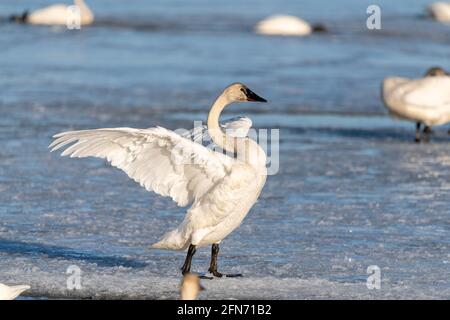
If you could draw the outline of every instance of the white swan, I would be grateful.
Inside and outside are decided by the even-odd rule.
[[[428,6],[427,10],[431,15],[434,19],[440,22],[450,22],[450,2],[437,2]]]
[[[196,274],[192,273],[188,273],[183,276],[180,289],[181,300],[195,300],[197,297],[199,292],[205,290],[205,288],[201,285],[199,277]]]
[[[67,25],[70,21],[73,16],[70,10],[70,6],[63,4],[55,4],[29,13],[25,13],[20,16],[14,16],[10,17],[11,21],[19,22],[37,25]],[[79,8],[80,12],[80,25],[89,25],[93,23],[94,19],[94,15],[92,12],[83,0],[74,0],[74,4]]]
[[[312,26],[307,22],[299,18],[294,16],[284,15],[275,15],[267,18],[261,21],[256,25],[255,29],[256,33],[266,35],[296,36],[304,36],[309,35],[313,32],[322,32],[327,31],[325,27],[321,25]]]
[[[0,300],[12,300],[19,296],[21,293],[25,291],[30,289],[30,286],[26,285],[7,286],[7,285],[0,283]]]
[[[421,124],[425,125],[424,131],[426,141],[431,130],[431,126],[441,125],[450,122],[450,77],[442,68],[431,68],[422,79],[413,79],[397,77],[389,77],[384,80],[382,86],[382,97],[386,107],[392,115],[404,119],[410,120],[416,122],[416,143],[421,140],[420,128]]]
[[[164,196],[169,196],[180,206],[192,204],[183,221],[176,229],[165,234],[160,241],[151,247],[156,248],[182,250],[189,248],[182,270],[183,275],[190,271],[192,258],[198,246],[212,245],[212,255],[209,271],[215,276],[223,276],[217,270],[217,258],[220,241],[239,226],[257,199],[266,181],[266,156],[264,151],[253,139],[231,137],[222,131],[219,124],[219,118],[222,111],[226,106],[234,102],[253,101],[267,102],[242,84],[236,83],[226,88],[215,101],[210,110],[207,121],[208,132],[214,142],[233,157],[213,151],[174,132],[161,127],[145,129],[119,128],[100,129],[65,132],[55,135],[55,139],[49,147],[55,150],[71,145],[61,154],[73,157],[84,157],[93,156],[107,159],[112,165],[121,169],[147,189]]]

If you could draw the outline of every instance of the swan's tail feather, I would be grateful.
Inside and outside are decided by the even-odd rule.
[[[22,15],[12,15],[9,17],[9,21],[11,22],[20,23],[26,23],[26,21],[28,17],[28,11],[24,11]]]
[[[175,229],[165,234],[161,239],[161,240],[151,246],[151,248],[158,249],[181,250],[185,250],[189,245],[190,241],[189,240],[191,239],[186,239],[183,234],[184,233],[179,231],[181,230]]]

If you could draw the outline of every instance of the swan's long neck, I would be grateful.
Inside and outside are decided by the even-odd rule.
[[[236,158],[246,163],[260,167],[265,167],[266,161],[266,156],[264,150],[259,146],[257,142],[247,137],[243,138],[238,138],[227,135],[220,127],[219,121],[220,115],[224,108],[234,101],[230,101],[226,94],[223,94],[217,98],[210,110],[207,121],[207,126],[209,134],[213,142],[219,146],[223,150],[236,156]]]
[[[236,153],[236,147],[235,138],[227,135],[221,130],[219,122],[220,115],[226,106],[231,103],[223,93],[216,100],[212,106],[208,115],[207,124],[208,131],[212,141],[220,147],[227,152]]]

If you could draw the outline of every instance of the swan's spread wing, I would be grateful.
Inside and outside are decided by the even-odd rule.
[[[252,125],[251,119],[244,117],[237,117],[233,118],[221,125],[222,130],[226,132],[226,134],[232,137],[243,138],[247,137],[249,131]],[[210,137],[206,126],[202,125],[192,129],[183,133],[182,136],[186,138],[201,144],[207,145],[212,142]]]
[[[233,136],[231,137],[243,138],[247,137],[249,131],[252,125],[252,120],[246,117],[236,117],[223,124],[222,127],[228,135]]]
[[[448,109],[450,112],[450,77],[443,76],[441,77],[428,77],[418,80],[413,81],[407,84],[402,88],[404,96],[404,100],[408,105],[431,109]]]
[[[193,202],[207,192],[216,182],[224,177],[229,171],[234,159],[208,149],[183,137],[174,132],[160,127],[146,129],[118,128],[74,131],[61,133],[54,136],[54,142],[49,146],[53,151],[72,144],[61,154],[73,157],[85,157],[92,156],[107,159],[112,165],[121,169],[130,177],[147,189],[164,196],[170,196],[178,205],[183,206]]]

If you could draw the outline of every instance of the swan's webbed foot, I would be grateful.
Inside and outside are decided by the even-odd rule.
[[[208,271],[215,277],[216,277],[220,278],[224,275],[216,270],[212,270],[211,267]]]
[[[236,274],[227,274],[224,276],[232,278],[235,277],[243,277],[243,274],[238,273]]]
[[[226,277],[231,277],[229,278],[236,277],[243,277],[243,275],[239,273],[237,274],[225,274],[221,273],[216,270],[209,270],[211,269],[207,270],[215,277],[220,278],[225,276]],[[213,279],[213,277],[210,277],[204,276],[204,279]]]

